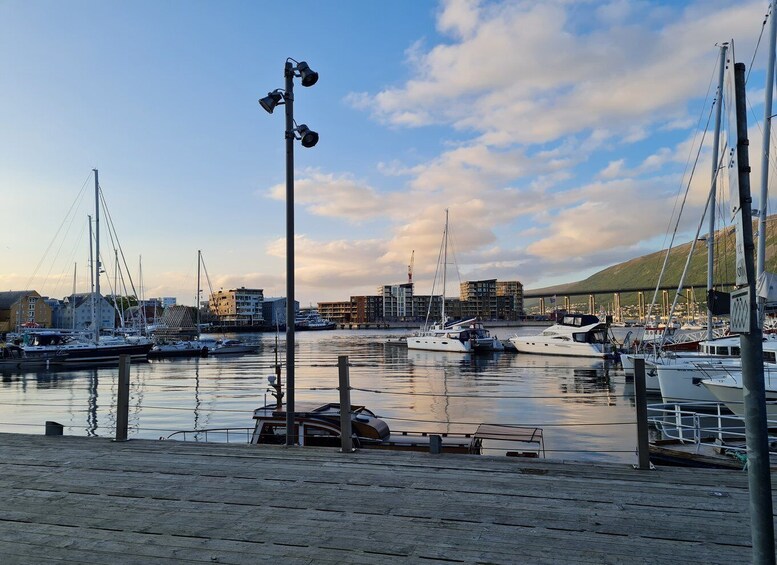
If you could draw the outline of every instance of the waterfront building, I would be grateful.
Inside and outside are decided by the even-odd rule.
[[[318,302],[318,312],[321,317],[327,320],[337,323],[356,323],[358,316],[357,307],[351,298],[349,301],[336,301]]]
[[[237,289],[221,290],[210,294],[209,306],[210,312],[216,316],[220,324],[231,325],[257,325],[263,323],[263,289],[248,289],[241,287]]]
[[[404,284],[384,285],[378,289],[378,295],[382,297],[382,318],[387,321],[394,321],[414,319],[415,315],[413,309],[413,283],[402,283]]]
[[[496,286],[497,306],[496,319],[517,320],[523,317],[525,313],[524,310],[523,285],[518,281],[497,281]]]
[[[54,326],[61,329],[92,330],[92,293],[76,293],[64,298],[57,313],[57,317],[54,321]],[[95,319],[100,329],[111,330],[116,327],[116,315],[114,307],[105,297],[99,296],[95,303]]]
[[[463,318],[497,319],[497,279],[487,279],[489,280],[469,281],[460,283],[460,298]]]
[[[177,305],[177,299],[174,297],[162,297],[157,299],[161,304],[162,308],[166,308]]]
[[[14,291],[0,292],[0,332],[16,331],[21,327],[52,327],[52,310],[39,293],[34,290],[25,290],[23,291]]]
[[[285,297],[268,297],[263,300],[263,304],[262,311],[265,324],[271,327],[285,327],[286,323],[286,306],[287,302]],[[299,302],[295,300],[294,304],[295,318],[300,309]]]

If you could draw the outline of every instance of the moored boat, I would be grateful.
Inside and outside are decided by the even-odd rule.
[[[510,341],[519,353],[606,358],[612,356],[614,352],[614,348],[607,335],[607,327],[595,315],[577,314],[567,314],[557,323],[535,336],[512,336]]]

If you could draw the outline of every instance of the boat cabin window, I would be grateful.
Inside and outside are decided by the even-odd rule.
[[[262,425],[259,437],[258,443],[264,444],[283,445],[286,443],[286,426],[284,425],[267,422]]]
[[[732,347],[731,350],[731,355],[738,356],[741,354],[740,349],[739,347]]]
[[[597,331],[582,332],[573,334],[573,341],[580,343],[602,343],[606,342],[604,330],[595,330]]]
[[[340,435],[338,431],[319,427],[311,424],[306,424],[304,427],[304,442],[306,446],[315,446],[338,447],[341,445]]]
[[[763,354],[764,362],[771,363],[773,364],[777,362],[776,352],[772,351],[764,351]]]

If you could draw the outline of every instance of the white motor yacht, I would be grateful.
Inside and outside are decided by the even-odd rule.
[[[551,355],[606,358],[613,354],[613,347],[608,338],[606,325],[599,320],[597,316],[582,314],[569,314],[564,316],[561,321],[546,329],[541,334],[534,336],[512,336],[510,341],[519,353],[543,354]]]

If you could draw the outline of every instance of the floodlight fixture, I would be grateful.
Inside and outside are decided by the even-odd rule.
[[[307,63],[303,61],[297,64],[297,70],[301,79],[301,84],[306,87],[313,86],[317,82],[319,77],[318,73],[312,70]]]
[[[300,140],[303,147],[308,148],[315,146],[319,140],[319,134],[311,129],[307,125],[303,124],[295,128]]]
[[[263,109],[272,115],[274,109],[277,105],[281,104],[282,95],[280,91],[276,90],[277,91],[269,92],[267,96],[259,100],[259,102]]]

